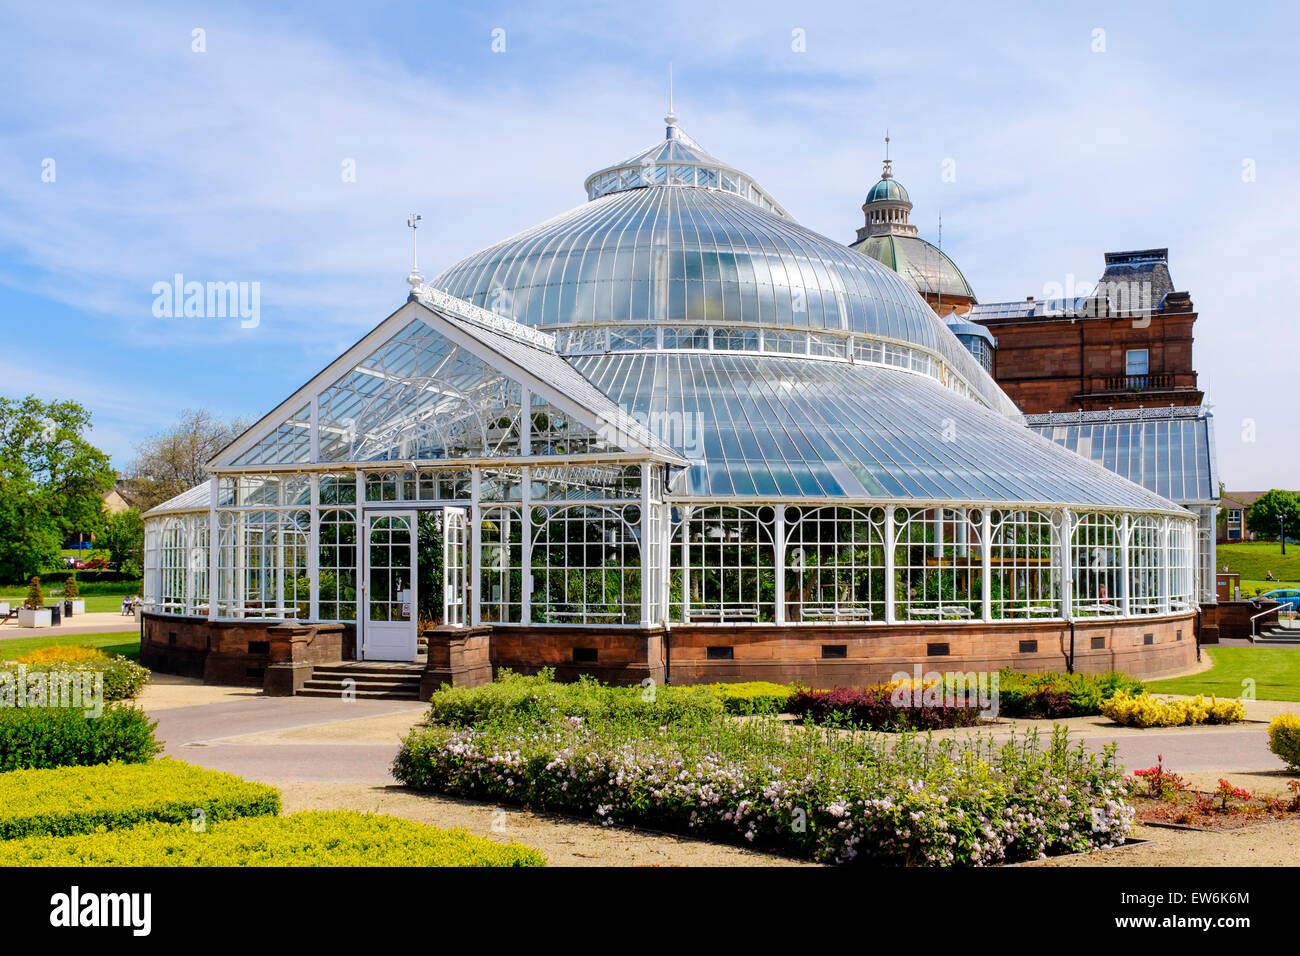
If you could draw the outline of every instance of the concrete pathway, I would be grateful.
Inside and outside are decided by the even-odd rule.
[[[198,765],[264,781],[320,781],[394,783],[388,769],[399,748],[400,732],[419,720],[427,706],[418,702],[382,701],[252,696],[186,707],[145,708],[158,722],[156,736],[165,743],[165,754]],[[384,743],[363,732],[309,735],[301,742],[283,742],[276,735],[288,731],[363,723],[372,718],[395,718],[396,724]]]
[[[138,632],[141,624],[132,616],[124,616],[117,612],[92,612],[65,618],[60,625],[30,628],[18,626],[14,620],[0,625],[0,640],[10,638],[29,638],[47,636],[62,636],[118,632]]]

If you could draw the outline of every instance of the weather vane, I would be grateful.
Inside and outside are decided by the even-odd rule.
[[[407,220],[407,226],[412,230],[413,252],[413,267],[407,281],[413,288],[422,284],[423,279],[418,266],[418,226],[422,219],[421,215],[417,213],[411,213]]]

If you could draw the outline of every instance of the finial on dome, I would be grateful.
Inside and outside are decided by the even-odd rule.
[[[672,64],[670,61],[669,68],[669,109],[664,121],[667,125],[666,138],[671,139],[676,138],[676,133],[677,117],[674,111],[673,100],[673,77]]]
[[[408,216],[407,225],[412,230],[413,252],[413,268],[407,280],[414,290],[425,282],[418,265],[418,249],[417,232],[422,216],[417,213],[412,213]]]
[[[885,137],[885,155],[882,172],[882,179],[892,178],[892,162],[889,157],[889,149],[890,137],[887,129]]]

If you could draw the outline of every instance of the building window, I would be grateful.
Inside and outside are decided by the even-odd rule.
[[[1147,349],[1129,349],[1126,354],[1126,376],[1140,376],[1149,374],[1149,354]]]

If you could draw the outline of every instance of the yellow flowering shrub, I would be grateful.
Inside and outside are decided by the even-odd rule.
[[[1123,691],[1118,691],[1101,705],[1101,713],[1117,723],[1127,726],[1142,728],[1158,726],[1186,726],[1206,723],[1220,724],[1237,722],[1246,719],[1244,706],[1240,701],[1228,699],[1222,700],[1212,697],[1208,700],[1201,696],[1191,699],[1160,700],[1147,693],[1133,694]]]
[[[544,866],[546,862],[541,852],[513,841],[504,844],[473,835],[462,829],[446,830],[395,817],[350,811],[306,811],[283,817],[266,816],[241,818],[211,823],[203,830],[187,824],[150,823],[131,828],[60,837],[41,836],[0,842],[0,866],[123,867],[172,866],[303,866],[501,867]]]
[[[66,645],[56,645],[38,649],[17,658],[17,663],[32,665],[40,665],[60,663],[81,663],[108,660],[108,655],[96,648]]]
[[[1273,719],[1268,727],[1269,747],[1271,751],[1285,762],[1290,770],[1300,770],[1300,715],[1288,713],[1280,715]]]

